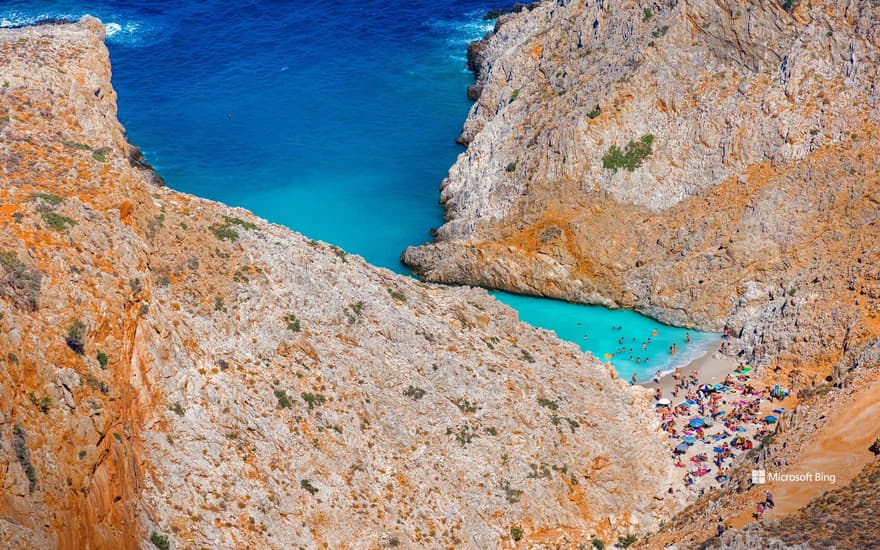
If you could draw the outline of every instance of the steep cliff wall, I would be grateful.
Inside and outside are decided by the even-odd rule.
[[[834,365],[855,361],[862,345],[880,335],[880,227],[880,181],[878,165],[880,6],[875,2],[795,2],[786,10],[781,2],[732,0],[640,2],[617,0],[545,1],[529,12],[504,17],[480,49],[479,96],[466,121],[461,140],[469,144],[441,186],[447,217],[434,243],[406,250],[402,259],[427,280],[473,284],[582,302],[633,308],[671,323],[718,331],[727,324],[740,337],[732,350],[760,365],[770,362],[808,384],[830,374]]]
[[[481,290],[432,286],[367,265],[360,259],[237,210],[161,187],[119,125],[102,25],[89,18],[80,23],[0,31],[0,440],[0,540],[16,548],[147,548],[168,538],[172,548],[496,547],[509,543],[517,525],[528,543],[566,536],[575,541],[654,528],[680,504],[665,494],[674,476],[644,390],[628,388],[604,366],[548,333],[518,323],[514,313]]]

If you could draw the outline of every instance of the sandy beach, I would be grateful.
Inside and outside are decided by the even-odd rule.
[[[718,339],[709,349],[707,353],[689,363],[681,369],[682,376],[688,378],[695,369],[698,374],[699,384],[720,384],[728,374],[733,372],[739,364],[736,359],[722,355],[719,350],[722,340]],[[672,398],[672,391],[675,384],[675,379],[672,372],[661,376],[659,384],[653,380],[637,382],[642,386],[654,390],[659,387],[662,393],[662,397]]]
[[[663,429],[669,433],[670,452],[682,474],[682,485],[672,490],[702,491],[707,488],[724,484],[727,478],[726,473],[734,457],[751,448],[775,428],[776,419],[768,423],[767,416],[779,417],[794,402],[793,398],[774,399],[769,388],[762,387],[759,380],[752,380],[751,371],[735,359],[720,354],[720,338],[707,353],[680,369],[682,378],[677,380],[672,372],[661,376],[659,382],[650,381],[639,384],[644,387],[662,392],[655,407]],[[684,387],[675,388],[677,381],[683,382]]]

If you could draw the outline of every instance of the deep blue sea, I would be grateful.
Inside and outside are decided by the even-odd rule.
[[[346,2],[307,0],[292,2],[154,0],[147,2],[6,0],[0,4],[0,26],[19,25],[49,17],[75,19],[90,13],[105,22],[121,122],[170,187],[250,209],[258,215],[317,239],[329,241],[378,265],[406,274],[398,258],[404,247],[430,240],[429,230],[442,224],[443,212],[437,201],[440,183],[462,149],[454,143],[469,108],[465,91],[473,76],[465,69],[466,45],[491,29],[495,23],[481,19],[487,9],[513,2],[476,0],[416,1],[361,0]],[[702,352],[713,337],[692,332],[693,343],[685,345],[685,331],[663,325],[634,313],[496,293],[498,298],[519,310],[522,320],[551,330],[614,364],[627,379],[636,370],[642,378],[657,369],[666,370]],[[646,351],[640,348],[654,330],[659,331]],[[673,359],[667,349],[676,341],[681,352]]]

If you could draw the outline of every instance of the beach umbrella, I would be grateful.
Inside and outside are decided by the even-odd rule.
[[[657,406],[666,406],[670,404],[670,400],[666,398],[663,398],[657,401]]]
[[[702,427],[705,423],[705,421],[701,418],[693,418],[689,423],[690,426],[696,428]]]
[[[693,444],[696,442],[696,438],[692,436],[687,436],[683,438],[683,441],[689,444]]]
[[[708,417],[703,419],[704,421],[704,426],[707,427],[711,427],[714,425],[714,421],[710,418]]]
[[[777,416],[769,415],[765,417],[765,422],[770,423],[776,423],[778,420]]]
[[[689,447],[687,443],[681,443],[675,447],[675,451],[678,453],[684,453],[687,451]]]
[[[724,453],[724,450],[722,448],[718,447],[714,447],[713,450],[716,454],[720,454]]]

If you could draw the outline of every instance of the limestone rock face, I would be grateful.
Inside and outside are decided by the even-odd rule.
[[[362,259],[258,219],[250,213],[160,187],[118,124],[102,25],[89,18],[80,23],[0,31],[0,466],[0,540],[19,548],[148,548],[168,537],[171,548],[375,548],[380,546],[490,548],[510,543],[512,526],[522,528],[524,542],[537,543],[564,535],[574,542],[654,529],[682,504],[666,493],[675,476],[645,390],[629,388],[602,364],[551,334],[519,323],[514,312],[478,289],[437,287],[366,265]]]
[[[468,144],[440,188],[447,218],[434,243],[407,249],[402,259],[427,280],[466,283],[581,302],[633,308],[668,322],[715,331],[728,324],[740,338],[734,351],[759,364],[796,368],[814,380],[880,333],[880,276],[878,163],[880,7],[874,2],[796,2],[788,12],[777,2],[735,0],[636,2],[613,0],[580,2],[548,0],[529,12],[501,17],[496,32],[479,47],[478,95],[459,139]]]

